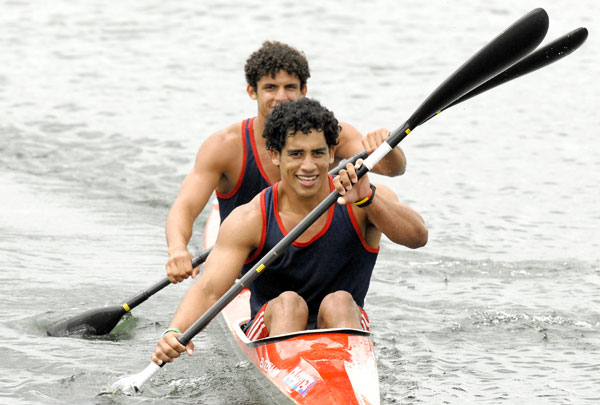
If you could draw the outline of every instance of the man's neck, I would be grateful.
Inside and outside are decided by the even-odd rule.
[[[291,188],[287,187],[283,181],[279,184],[278,189],[279,211],[291,211],[304,217],[309,213],[323,200],[329,195],[330,191],[329,179],[328,179],[323,185],[318,193],[313,198],[303,198],[298,196]]]
[[[264,130],[266,118],[264,117],[259,113],[255,118],[253,121],[253,128],[255,136],[255,141],[258,146],[264,148],[266,148],[266,140],[262,135]]]

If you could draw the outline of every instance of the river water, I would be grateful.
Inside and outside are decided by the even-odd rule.
[[[392,129],[401,124],[438,84],[489,40],[531,9],[543,5],[551,16],[547,42],[583,25],[591,34],[583,48],[558,63],[456,106],[415,130],[402,144],[409,161],[404,177],[375,179],[394,188],[401,199],[417,209],[427,221],[431,236],[427,246],[413,252],[384,241],[366,305],[371,317],[379,367],[383,404],[465,404],[469,403],[592,404],[600,403],[600,153],[598,106],[600,7],[595,0],[539,2],[514,0],[475,2],[324,1],[320,2],[203,1],[51,1],[13,0],[0,3],[0,331],[0,404],[100,404],[145,403],[264,404],[246,363],[234,357],[218,324],[211,325],[196,338],[196,354],[167,366],[135,397],[100,395],[114,380],[143,370],[156,341],[191,282],[169,287],[136,309],[111,335],[99,338],[50,338],[44,330],[56,321],[88,309],[117,304],[163,277],[166,254],[163,229],[166,215],[199,145],[210,133],[256,113],[255,103],[246,96],[243,67],[246,57],[266,39],[284,40],[305,52],[312,66],[309,94],[364,132],[383,126]],[[191,250],[200,251],[204,212],[198,220]]]

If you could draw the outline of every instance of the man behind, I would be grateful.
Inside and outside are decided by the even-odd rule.
[[[250,286],[252,320],[245,330],[251,340],[311,328],[345,328],[368,329],[368,319],[362,308],[377,254],[382,232],[393,242],[412,248],[423,246],[427,240],[427,230],[420,215],[399,201],[393,191],[382,185],[372,186],[367,174],[358,181],[356,171],[361,162],[355,166],[348,164],[334,180],[328,174],[329,165],[333,162],[339,131],[338,123],[332,113],[313,100],[304,98],[277,106],[266,121],[264,133],[273,165],[279,168],[281,181],[266,189],[248,203],[235,209],[221,225],[217,241],[201,276],[185,295],[167,331],[157,344],[152,359],[158,364],[171,361],[185,351],[192,355],[193,343],[183,346],[175,339],[185,330],[230,288],[241,268],[244,273],[252,267],[254,258],[269,250],[335,189],[342,195],[336,204],[318,219]]]
[[[262,190],[280,180],[279,170],[271,161],[262,134],[267,116],[279,104],[304,97],[307,92],[307,80],[310,76],[308,62],[302,53],[287,45],[277,42],[267,42],[249,57],[245,66],[248,96],[257,102],[257,116],[237,123],[208,137],[198,150],[194,167],[182,183],[178,196],[171,209],[166,222],[166,233],[169,257],[166,268],[170,282],[179,282],[198,273],[198,269],[192,269],[191,262],[192,256],[187,247],[192,235],[194,222],[207,203],[213,191],[216,190],[222,221],[236,207],[249,201]],[[336,162],[354,155],[365,149],[369,154],[386,139],[389,132],[382,130],[371,132],[364,137],[350,124],[340,123],[339,143],[336,149]],[[402,149],[397,147],[374,168],[374,172],[394,176],[404,173],[406,162]]]

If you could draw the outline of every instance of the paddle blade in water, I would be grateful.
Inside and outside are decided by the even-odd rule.
[[[151,363],[143,370],[139,373],[134,375],[122,378],[111,385],[110,388],[113,394],[123,394],[131,396],[136,394],[140,392],[140,387],[158,371],[162,367],[153,362],[149,362]]]
[[[65,336],[81,336],[104,335],[110,332],[117,324],[122,317],[126,312],[122,306],[111,306],[107,307],[88,311],[77,316],[58,322],[47,330],[47,335],[56,337]]]

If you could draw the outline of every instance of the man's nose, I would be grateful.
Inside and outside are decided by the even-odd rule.
[[[307,154],[303,160],[301,166],[302,169],[308,171],[312,171],[316,166],[314,159],[311,155],[312,154]]]
[[[285,101],[288,99],[287,94],[284,87],[283,86],[279,88],[276,93],[276,100],[281,101]]]

